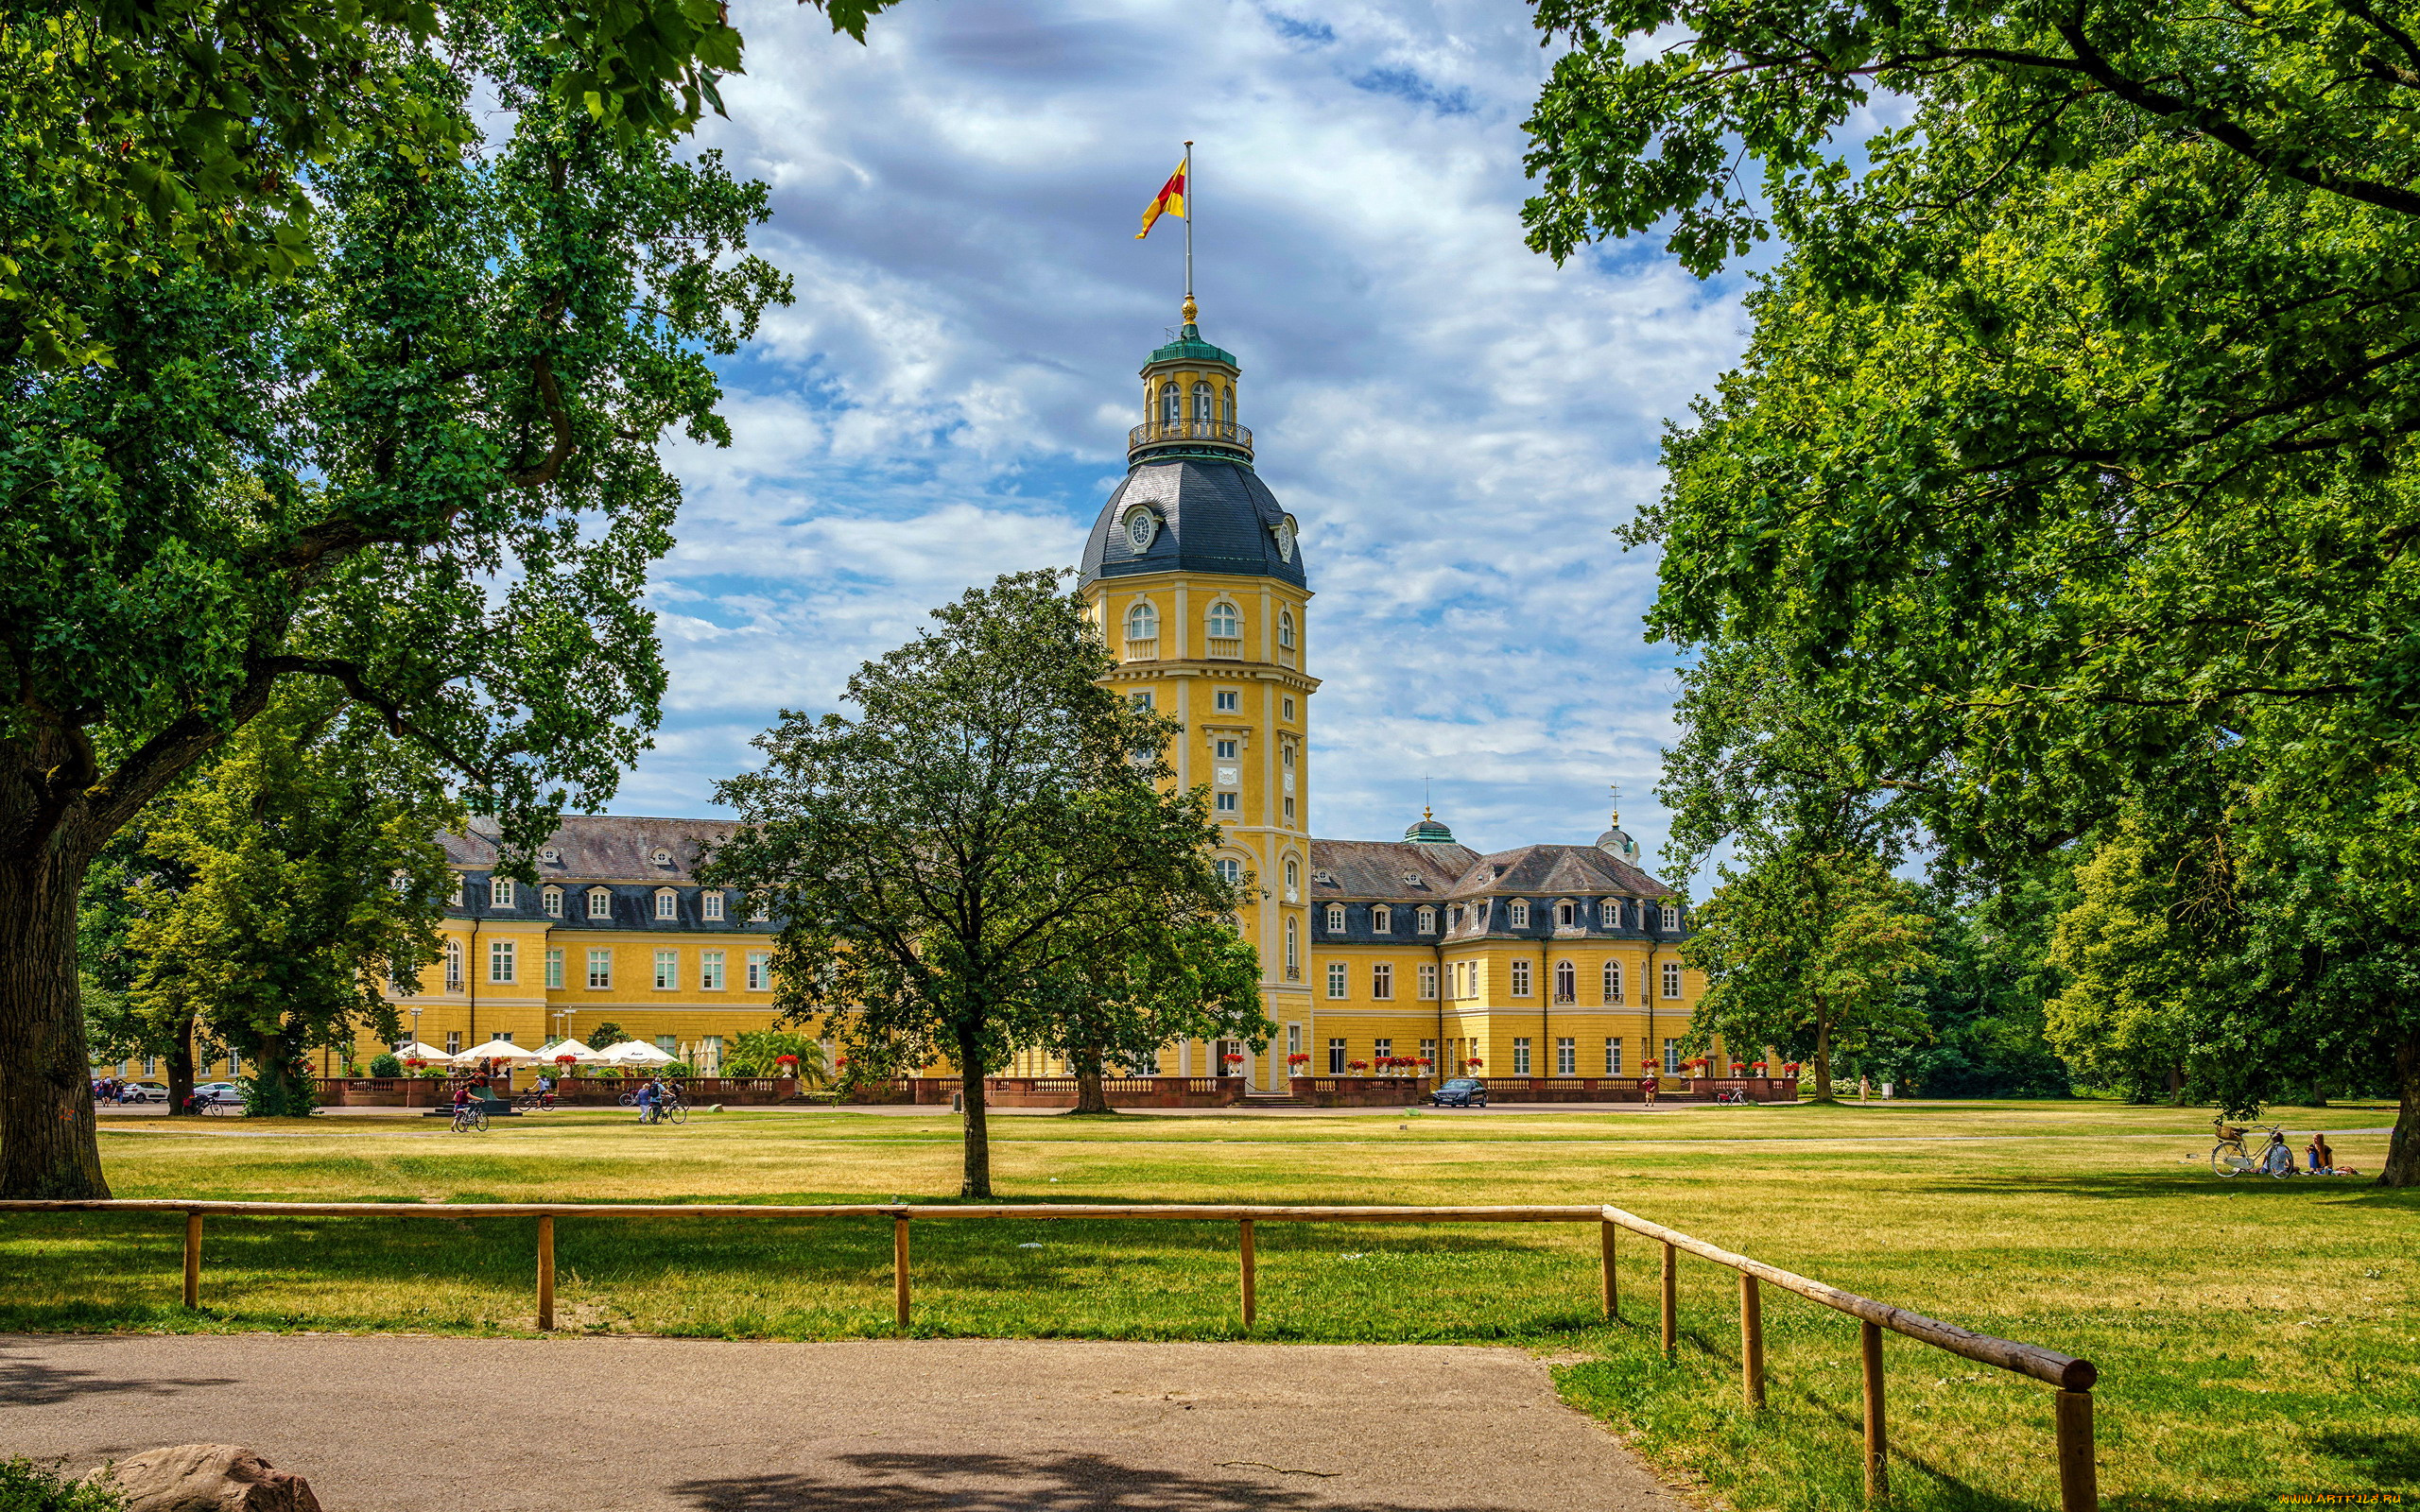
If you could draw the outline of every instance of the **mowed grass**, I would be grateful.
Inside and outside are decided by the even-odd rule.
[[[2206,1114],[2097,1104],[1915,1104],[1617,1114],[1453,1113],[995,1119],[994,1178],[1006,1200],[1423,1204],[1613,1203],[1722,1246],[1963,1326],[2089,1357],[2099,1366],[2100,1476],[2115,1508],[2271,1508],[2280,1493],[2420,1486],[2420,1198],[2350,1179],[2213,1178]],[[1655,1348],[1655,1246],[1621,1244],[1622,1323],[1598,1316],[1595,1227],[1259,1225],[1260,1340],[1520,1344],[1550,1354],[1567,1399],[1622,1429],[1667,1473],[1745,1508],[1860,1506],[1856,1322],[1767,1288],[1768,1410],[1750,1415],[1738,1390],[1736,1277],[1684,1258],[1677,1360]],[[683,1128],[640,1128],[627,1112],[555,1112],[460,1137],[420,1118],[328,1118],[276,1125],[107,1121],[103,1151],[117,1195],[279,1200],[935,1201],[957,1190],[959,1150],[953,1119],[823,1110],[701,1113]],[[212,1219],[199,1313],[177,1305],[182,1224],[174,1215],[0,1215],[0,1330],[529,1332],[534,1323],[531,1219]],[[575,1329],[725,1337],[832,1338],[892,1332],[888,1220],[566,1219],[558,1222],[559,1322]],[[959,1220],[915,1228],[917,1334],[1239,1339],[1232,1224]],[[1886,1344],[1895,1499],[1916,1508],[2054,1507],[2049,1388],[1892,1336]],[[2390,1111],[2286,1110],[2290,1127],[2378,1128]],[[2339,1134],[2339,1160],[2375,1171],[2383,1134]]]

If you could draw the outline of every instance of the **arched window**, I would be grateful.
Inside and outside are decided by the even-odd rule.
[[[1346,913],[1342,904],[1331,903],[1324,909],[1325,928],[1332,935],[1341,934],[1346,929]]]
[[[1285,864],[1285,892],[1286,902],[1295,902],[1299,895],[1299,862],[1294,858],[1288,857]]]
[[[1240,617],[1236,606],[1231,602],[1221,601],[1210,606],[1207,616],[1207,633],[1214,638],[1237,638],[1240,633]]]
[[[1281,646],[1287,649],[1293,649],[1296,644],[1296,631],[1294,618],[1290,610],[1285,610],[1280,612],[1279,623],[1279,642]]]
[[[1192,418],[1205,429],[1216,420],[1214,391],[1208,382],[1197,382],[1193,390],[1194,410]]]
[[[1225,387],[1221,389],[1223,408],[1223,421],[1231,427],[1236,421],[1236,407],[1235,395],[1232,387]]]
[[[1529,927],[1530,910],[1528,902],[1524,900],[1515,900],[1510,903],[1508,913],[1508,927],[1517,929]]]
[[[1380,904],[1373,907],[1371,917],[1371,927],[1374,933],[1392,933],[1392,910],[1388,905]]]
[[[1436,930],[1436,911],[1433,906],[1423,906],[1416,911],[1416,932],[1423,935],[1433,934]]]
[[[1126,638],[1130,641],[1141,641],[1156,639],[1156,610],[1149,600],[1138,600],[1130,610],[1126,617]]]
[[[1622,970],[1618,962],[1609,960],[1604,964],[1602,975],[1602,1001],[1608,1005],[1617,1005],[1623,1002]]]
[[[1298,921],[1289,917],[1286,921],[1285,957],[1288,980],[1300,980],[1300,957]]]
[[[1576,967],[1572,961],[1564,960],[1558,962],[1554,969],[1554,998],[1558,1004],[1571,1004],[1576,1002]]]
[[[1570,902],[1564,902],[1557,904],[1556,912],[1557,916],[1556,922],[1559,927],[1572,927],[1578,923],[1578,905]]]
[[[1182,392],[1179,385],[1172,380],[1164,385],[1161,391],[1160,419],[1163,426],[1177,427],[1182,423]]]
[[[458,939],[449,938],[445,941],[443,957],[445,990],[458,991],[463,988],[463,955],[461,944]]]

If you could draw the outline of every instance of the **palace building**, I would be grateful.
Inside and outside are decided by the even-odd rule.
[[[1219,864],[1258,885],[1238,924],[1261,954],[1265,1010],[1279,1031],[1269,1048],[1179,1043],[1161,1053],[1163,1074],[1214,1075],[1236,1054],[1253,1091],[1281,1092],[1290,1074],[1341,1074],[1389,1057],[1429,1059],[1438,1074],[1604,1076],[1673,1070],[1700,983],[1678,954],[1687,925],[1679,896],[1638,867],[1638,847],[1616,824],[1591,845],[1531,845],[1482,856],[1426,813],[1398,841],[1319,840],[1311,833],[1312,596],[1296,523],[1255,470],[1253,435],[1237,419],[1240,364],[1201,336],[1190,299],[1180,334],[1141,367],[1143,420],[1129,432],[1129,472],[1102,507],[1084,549],[1079,584],[1118,662],[1110,684],[1182,722],[1171,761],[1179,785],[1207,787],[1224,837]],[[446,842],[462,888],[445,924],[445,956],[399,1005],[419,1039],[443,1047],[501,1037],[530,1045],[612,1022],[712,1073],[730,1037],[770,1024],[769,921],[738,918],[736,900],[694,883],[698,850],[732,830],[729,820],[570,816],[539,854],[537,887],[497,877],[493,842],[477,832]],[[1036,1053],[1009,1069],[1028,1075],[1061,1069]]]

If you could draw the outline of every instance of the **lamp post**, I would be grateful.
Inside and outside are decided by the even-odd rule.
[[[423,1043],[418,1026],[423,1008],[416,1005],[409,1009],[412,1020],[412,1039],[415,1045]]]

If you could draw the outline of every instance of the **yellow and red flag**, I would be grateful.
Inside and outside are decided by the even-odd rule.
[[[1137,233],[1136,240],[1147,236],[1156,220],[1164,214],[1182,219],[1187,218],[1185,199],[1187,169],[1182,161],[1178,167],[1144,212],[1142,217],[1142,230]]]

